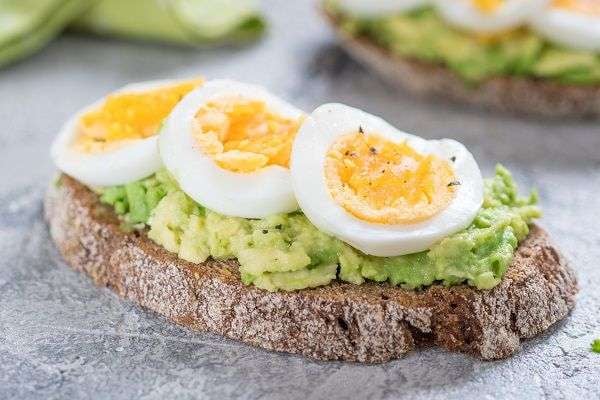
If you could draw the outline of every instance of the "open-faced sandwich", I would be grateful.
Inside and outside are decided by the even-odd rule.
[[[557,117],[568,116],[600,116],[600,2],[596,0],[325,0],[324,7],[327,16],[348,52],[392,82],[415,93],[450,98],[475,105],[504,110]]]
[[[535,193],[521,198],[510,173],[500,165],[489,179],[483,179],[476,161],[463,145],[451,139],[429,140],[397,130],[380,118],[341,104],[324,104],[308,115],[262,88],[228,80],[155,82],[131,85],[84,109],[66,124],[53,145],[52,156],[62,173],[47,194],[45,211],[51,234],[66,262],[117,293],[192,329],[211,331],[261,347],[324,359],[379,362],[396,358],[418,346],[432,344],[490,359],[506,357],[518,350],[520,339],[535,336],[566,316],[573,306],[577,287],[574,274],[542,229],[532,223],[540,214]]]

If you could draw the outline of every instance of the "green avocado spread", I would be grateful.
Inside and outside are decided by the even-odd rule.
[[[552,44],[530,30],[523,28],[493,36],[470,33],[452,27],[445,23],[431,7],[400,14],[394,14],[368,19],[347,15],[339,11],[334,1],[328,1],[325,8],[336,17],[342,30],[352,36],[366,38],[396,55],[444,65],[454,71],[466,81],[474,84],[495,76],[529,76],[548,79],[567,84],[588,85],[600,84],[600,54],[568,49]]]
[[[216,259],[236,258],[239,262],[242,281],[270,291],[284,290],[288,291],[325,285],[336,279],[357,284],[369,280],[412,288],[418,288],[438,282],[447,285],[463,283],[482,289],[490,289],[499,283],[510,264],[518,244],[529,232],[528,224],[540,215],[535,192],[526,198],[517,197],[517,188],[509,171],[497,165],[495,177],[486,180],[483,206],[469,227],[444,239],[427,251],[396,257],[376,257],[366,255],[339,240],[320,231],[300,212],[276,215],[263,219],[247,219],[224,216],[202,207],[182,192],[167,171],[161,170],[152,177],[125,185],[101,189],[101,201],[112,206],[127,227],[148,229],[148,237],[182,259],[195,263],[201,263],[209,257]]]

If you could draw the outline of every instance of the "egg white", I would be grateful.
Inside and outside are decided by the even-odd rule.
[[[236,173],[222,168],[215,163],[213,159],[200,150],[192,135],[194,118],[200,107],[208,102],[233,96],[247,99],[262,100],[274,112],[282,116],[295,119],[302,116],[303,112],[271,94],[261,87],[229,80],[212,80],[185,96],[172,112],[166,121],[159,139],[159,149],[164,165],[175,178],[184,192],[200,204],[223,215],[248,218],[261,218],[278,213],[294,212],[298,206],[292,189],[289,169],[276,165],[271,165],[251,173]]]
[[[578,50],[600,52],[600,16],[587,15],[580,12],[563,9],[549,7],[544,10],[532,18],[531,24],[534,30],[551,42]]]
[[[550,0],[508,0],[494,12],[489,13],[483,12],[474,5],[471,0],[434,0],[434,3],[443,19],[450,24],[460,28],[482,33],[491,33],[518,27],[527,21],[530,17],[543,10],[548,4]]]
[[[335,236],[367,254],[378,256],[395,256],[413,253],[425,250],[449,235],[465,228],[470,224],[481,207],[483,200],[483,181],[478,165],[469,151],[460,143],[450,139],[436,140],[427,140],[398,130],[380,118],[354,108],[340,104],[326,104],[319,107],[308,117],[298,133],[293,147],[291,161],[292,184],[301,209],[313,224],[323,231]],[[359,219],[349,213],[333,199],[328,189],[324,171],[327,151],[339,136],[357,131],[360,125],[366,133],[377,134],[388,140],[396,142],[404,140],[417,151],[426,154],[434,154],[443,159],[457,158],[452,164],[456,178],[461,182],[456,191],[455,197],[446,209],[429,219],[419,223],[403,225],[389,225],[373,223]]]
[[[385,15],[391,13],[396,13],[410,11],[424,6],[430,3],[430,0],[338,0],[337,4],[343,11],[357,16],[370,17]]]
[[[102,98],[78,112],[65,123],[51,147],[51,156],[58,169],[87,185],[99,187],[126,184],[150,176],[162,166],[158,151],[158,135],[142,139],[131,140],[117,148],[112,150],[94,154],[83,153],[73,148],[72,144],[78,133],[79,122],[82,116],[100,107],[106,99]],[[175,80],[160,80],[129,84],[113,93],[140,93],[179,83]]]

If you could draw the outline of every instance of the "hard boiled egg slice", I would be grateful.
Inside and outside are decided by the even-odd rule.
[[[299,132],[293,147],[291,167],[294,190],[301,209],[314,225],[325,232],[335,236],[367,254],[378,256],[394,256],[424,251],[447,236],[463,229],[471,223],[483,202],[483,181],[477,164],[468,150],[461,144],[453,140],[428,140],[397,130],[380,118],[341,104],[326,104],[316,109],[306,120]]]
[[[156,81],[130,84],[98,101],[79,112],[64,125],[52,146],[51,152],[53,160],[59,169],[83,183],[92,186],[107,186],[123,184],[147,177],[161,167],[157,143],[159,129],[163,120],[182,97],[201,83],[200,79],[182,81]]]
[[[223,215],[248,218],[261,218],[272,214],[290,212],[298,208],[292,189],[289,168],[289,158],[293,140],[304,117],[301,111],[271,94],[261,87],[228,80],[214,80],[207,83],[184,98],[175,108],[167,120],[159,140],[160,154],[165,166],[179,183],[183,191],[200,204]]]
[[[541,12],[533,18],[532,25],[536,31],[553,42],[572,48],[587,51],[592,51],[596,52],[600,51],[600,1],[596,0],[553,0],[550,6]]]
[[[449,23],[457,27],[483,33],[492,33],[506,30],[520,26],[533,15],[541,11],[547,5],[549,0],[434,0],[437,8],[442,17]]]
[[[358,16],[369,17],[409,11],[422,7],[430,3],[430,0],[337,0],[336,5],[342,10],[350,14]]]

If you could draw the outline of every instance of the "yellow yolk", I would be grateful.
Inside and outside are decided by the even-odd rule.
[[[420,154],[405,142],[395,143],[376,135],[362,133],[360,132],[340,137],[331,147],[326,155],[325,168],[325,175],[329,191],[335,201],[351,214],[359,219],[370,222],[385,224],[409,224],[424,221],[444,210],[454,198],[457,184],[452,167],[449,162],[434,155]]]
[[[567,10],[574,11],[594,16],[600,16],[600,1],[596,0],[554,0],[552,4],[554,7]]]
[[[473,32],[474,37],[480,42],[484,44],[492,44],[496,43],[517,31],[518,29],[513,28],[509,28],[498,32],[487,33],[477,32]],[[471,0],[474,7],[483,13],[488,14],[492,14],[498,10],[504,3],[505,0]]]
[[[292,143],[303,118],[295,119],[285,118],[270,111],[264,102],[256,100],[232,99],[227,101],[210,102],[200,108],[195,117],[195,124],[194,137],[201,150],[212,158],[221,168],[235,172],[249,173],[271,165],[277,165],[288,168]]]
[[[131,140],[144,139],[156,135],[161,124],[175,106],[186,94],[200,85],[203,81],[199,79],[141,92],[126,92],[109,95],[102,105],[98,108],[83,115],[79,121],[78,134],[74,142],[74,147],[81,152],[96,153],[107,151],[118,147]]]
[[[487,13],[492,13],[496,11],[503,4],[503,0],[472,0],[472,4],[479,10],[482,12]]]

